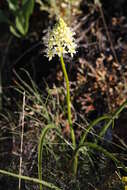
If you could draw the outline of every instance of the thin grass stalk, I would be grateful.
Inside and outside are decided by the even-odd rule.
[[[0,173],[4,175],[6,175],[20,179],[18,178],[20,178],[24,180],[30,181],[35,183],[44,185],[44,186],[49,188],[52,189],[59,190],[63,190],[57,187],[53,184],[42,180],[40,180],[36,178],[26,176],[20,175],[10,172],[3,170],[0,169]]]
[[[110,118],[111,117],[107,115],[103,115],[105,116],[102,116],[94,120],[88,127],[84,133],[79,143],[79,146],[83,144],[86,139],[87,136],[91,129],[100,122],[104,120],[106,120]]]
[[[22,112],[22,116],[21,131],[21,138],[20,153],[20,162],[19,166],[20,164],[19,171],[19,175],[23,174],[22,173],[22,163],[23,157],[22,159],[23,147],[23,143],[24,137],[23,139],[24,135],[24,126],[25,112],[25,92],[24,90],[23,97],[23,101]],[[19,190],[21,189],[21,178],[19,178]]]
[[[85,141],[88,134],[93,127],[101,121],[109,119],[109,116],[107,115],[100,117],[93,121],[88,127],[84,133],[79,143],[79,146],[83,145],[84,141]],[[76,165],[77,168],[75,168],[75,172],[77,172],[78,166],[78,152],[76,155],[75,153]]]
[[[127,99],[114,113],[111,118],[108,122],[103,128],[99,135],[101,137],[102,137],[110,126],[111,126],[112,122],[114,122],[115,119],[118,119],[119,115],[125,107],[127,104]]]
[[[114,161],[115,164],[117,164],[122,167],[122,168],[126,173],[127,171],[127,169],[124,164],[119,161],[114,155],[102,147],[95,143],[87,142],[86,142],[82,145],[77,147],[77,148],[74,154],[73,159],[75,159],[75,156],[78,156],[80,150],[84,148],[84,147],[87,148],[85,147],[91,148],[100,152],[101,152],[109,158]]]
[[[38,151],[38,176],[40,181],[42,181],[42,163],[43,153],[42,155],[43,151],[45,137],[47,133],[50,129],[56,129],[56,126],[54,124],[50,124],[46,126],[42,131],[41,136],[39,140]],[[42,184],[40,184],[40,190],[42,190]]]
[[[36,85],[32,79],[29,72],[27,70],[23,69],[20,69],[25,72],[29,79],[31,83],[33,88],[33,92],[36,96],[36,97],[40,102],[41,100],[41,98],[40,98],[38,90]],[[38,96],[37,97],[37,95],[38,95]]]
[[[90,130],[98,123],[103,120],[105,120],[109,119],[108,123],[105,125],[99,135],[99,137],[102,137],[105,133],[107,130],[111,125],[111,123],[113,127],[114,125],[114,119],[117,119],[122,110],[124,109],[127,104],[127,99],[114,113],[112,117],[109,115],[109,116],[107,115],[100,117],[93,121],[88,127],[88,128],[83,135],[79,143],[79,144],[78,148],[79,147],[83,145],[88,133],[89,133]],[[78,165],[78,151],[75,155],[75,156],[77,159],[77,167]],[[93,145],[89,144],[89,145],[94,147],[95,149],[95,145]],[[100,148],[102,152],[102,146],[101,148],[99,147]]]
[[[14,69],[13,71],[14,73],[19,80],[20,82],[21,80],[22,85],[24,85],[29,91],[31,93],[34,95],[36,95],[36,94],[32,87],[25,82],[17,73]],[[18,82],[16,82],[19,86],[20,88],[25,89],[22,87],[21,86]]]

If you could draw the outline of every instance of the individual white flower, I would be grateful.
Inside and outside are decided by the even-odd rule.
[[[77,45],[76,45],[74,37],[75,33],[68,27],[62,18],[60,18],[58,22],[57,22],[52,30],[48,32],[47,36],[45,37],[46,47],[47,45],[46,52],[47,56],[49,59],[50,60],[56,55],[60,56],[69,53],[71,56],[72,58],[75,53],[76,53],[76,49]]]

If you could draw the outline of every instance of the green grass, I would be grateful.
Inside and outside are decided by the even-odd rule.
[[[64,123],[64,118],[58,120],[58,116],[63,113],[64,116],[66,116],[65,109],[58,102],[59,96],[58,89],[56,89],[57,94],[55,97],[52,93],[52,91],[47,85],[47,93],[46,95],[40,91],[32,80],[29,74],[25,71],[23,71],[28,77],[32,85],[29,85],[24,81],[16,74],[19,82],[17,84],[16,90],[22,97],[24,90],[26,95],[25,114],[25,124],[26,130],[24,133],[24,147],[27,151],[27,156],[24,155],[23,159],[23,163],[26,167],[24,171],[29,175],[20,175],[13,173],[13,169],[14,168],[9,168],[12,172],[9,172],[4,170],[0,170],[1,175],[7,175],[36,183],[40,185],[40,189],[45,189],[45,187],[55,189],[66,189],[81,190],[85,184],[87,190],[91,186],[97,187],[103,173],[104,181],[106,177],[104,171],[109,167],[108,173],[110,177],[110,161],[116,170],[118,170],[118,167],[122,167],[125,172],[127,172],[125,166],[119,158],[120,153],[110,152],[100,144],[99,140],[103,141],[103,137],[109,126],[113,123],[115,119],[119,118],[119,115],[126,105],[127,102],[124,102],[114,113],[105,115],[95,120],[89,124],[87,128],[82,128],[87,123],[79,123],[82,132],[81,133],[80,140],[77,141],[77,146],[76,151],[74,148],[70,138],[63,133]],[[19,122],[16,117],[10,124],[13,129],[12,132],[13,137],[19,144],[20,140],[19,137],[20,131],[16,125]],[[93,129],[96,125],[104,120],[104,125],[101,130],[97,135]],[[75,157],[77,157],[77,175],[74,177],[72,168]],[[27,165],[34,165],[32,172],[34,177],[29,177],[31,173],[28,169]],[[21,111],[21,102],[17,102],[17,113]],[[9,122],[13,114],[9,116],[3,115],[4,119]],[[90,134],[94,135],[94,139],[92,141],[88,141],[88,135]],[[27,147],[35,147],[36,152],[32,154],[32,148],[27,150]],[[26,158],[35,154],[35,158],[31,157],[31,158],[28,162]],[[125,151],[123,146],[118,146],[120,150]],[[112,146],[112,142],[108,143]]]

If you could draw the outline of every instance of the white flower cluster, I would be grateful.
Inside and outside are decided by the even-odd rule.
[[[54,27],[47,35],[45,39],[46,45],[47,46],[46,51],[47,56],[49,59],[50,61],[55,55],[59,55],[57,56],[61,57],[61,55],[69,53],[71,56],[72,58],[74,53],[75,54],[76,53],[76,49],[77,45],[76,44],[73,36],[76,34],[66,25],[66,24],[62,18],[61,17]]]

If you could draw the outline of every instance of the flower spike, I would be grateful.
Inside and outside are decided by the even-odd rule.
[[[60,56],[69,53],[71,56],[72,58],[75,53],[76,53],[76,49],[77,45],[76,45],[74,37],[75,33],[69,28],[62,18],[61,17],[55,25],[53,29],[47,35],[45,39],[47,48],[46,51],[47,56],[49,59],[50,61],[56,55]]]

